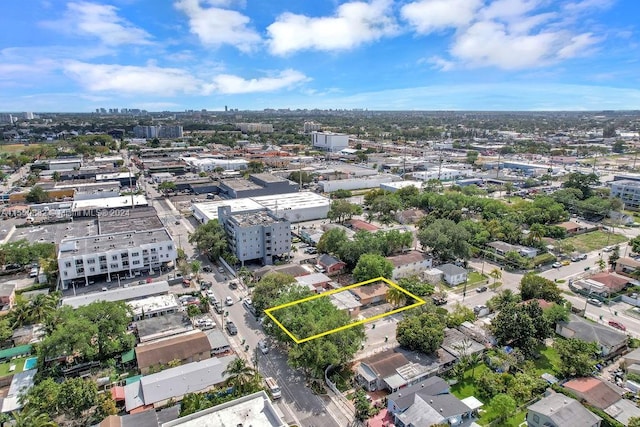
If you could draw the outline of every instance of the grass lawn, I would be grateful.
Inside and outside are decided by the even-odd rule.
[[[483,281],[485,281],[489,278],[485,275],[482,275],[475,271],[471,271],[473,272],[468,273],[467,279],[467,283],[468,285],[472,285]]]
[[[560,365],[560,360],[556,350],[552,347],[542,346],[537,349],[540,355],[540,359],[534,360],[534,364],[536,368],[538,375],[545,373],[549,373],[555,376],[555,375],[559,374],[557,370]]]
[[[575,247],[576,251],[585,253],[588,252],[601,249],[608,245],[611,246],[627,241],[626,237],[619,234],[610,233],[598,230],[593,232],[586,233],[564,239],[563,241],[571,244]]]
[[[514,414],[510,416],[502,422],[493,424],[495,427],[499,426],[518,427],[525,420],[526,414],[526,408],[522,409],[524,410],[518,411]],[[490,405],[486,405],[488,406],[481,408],[484,410],[480,413],[480,417],[476,422],[481,425],[489,425],[493,420],[497,418],[497,414],[493,410]]]
[[[461,399],[471,396],[477,396],[476,379],[481,377],[490,371],[488,367],[485,363],[479,363],[473,371],[473,377],[472,374],[472,369],[465,370],[464,380],[460,381],[456,384],[451,386],[451,393]]]
[[[18,153],[24,150],[29,147],[41,145],[39,144],[31,144],[27,146],[28,145],[20,144],[1,144],[0,147],[0,152],[10,154],[14,153]]]
[[[24,362],[27,358],[32,356],[27,357],[14,359],[6,363],[0,364],[0,378],[10,374],[12,375],[23,371],[24,366]],[[9,372],[10,365],[15,365],[15,370]]]

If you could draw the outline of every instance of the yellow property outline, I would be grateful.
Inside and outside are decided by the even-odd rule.
[[[322,293],[291,302],[279,305],[265,310],[265,314],[289,336],[297,344],[299,344],[337,332],[344,330],[397,313],[417,307],[426,303],[423,299],[409,292],[390,280],[383,277],[376,278],[350,285]],[[303,339],[299,339],[279,322],[272,313],[276,311],[290,306],[328,296],[337,293],[379,281],[381,281],[392,287],[397,289],[417,301],[410,305],[377,315],[336,328]]]

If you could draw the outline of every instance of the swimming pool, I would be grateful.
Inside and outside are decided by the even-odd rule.
[[[36,368],[37,364],[37,357],[32,357],[27,359],[26,359],[24,363],[24,367],[23,370],[28,370]]]

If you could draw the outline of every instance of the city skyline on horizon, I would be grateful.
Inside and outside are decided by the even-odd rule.
[[[0,44],[0,111],[90,113],[99,108],[137,108],[152,112],[193,110],[224,111],[225,106],[242,111],[273,109],[403,111],[591,111],[640,109],[640,40],[634,20],[640,5],[632,0],[394,0],[296,2],[288,0],[272,4],[250,0],[174,0],[161,4],[148,0],[74,1],[40,0],[25,11],[18,3],[5,4],[5,38]]]

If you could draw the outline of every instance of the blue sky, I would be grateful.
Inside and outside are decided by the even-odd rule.
[[[366,1],[312,0],[116,0],[105,1],[5,0],[2,9],[0,45],[0,111],[93,111],[97,108],[143,108],[151,111],[196,109],[221,110],[225,105],[237,109],[294,108],[401,110],[569,110],[640,109],[640,0],[370,0]]]

